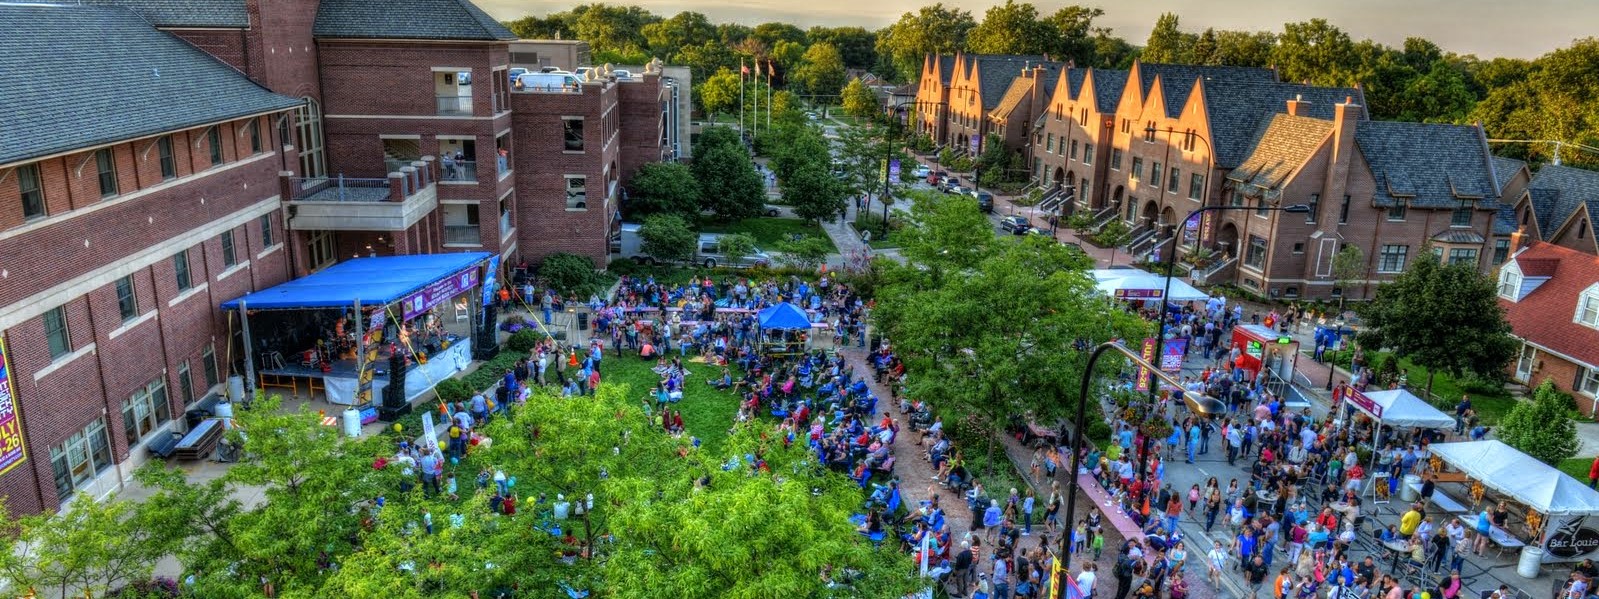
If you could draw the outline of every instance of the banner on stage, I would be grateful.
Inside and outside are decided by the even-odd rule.
[[[469,290],[479,282],[478,266],[474,266],[448,277],[432,283],[402,300],[403,306],[403,320],[409,320],[426,312],[436,306],[450,301],[453,297]]]
[[[497,273],[499,265],[500,257],[496,255],[491,257],[485,270],[484,278],[482,288],[482,294],[483,304],[486,306],[494,303],[494,295],[497,290]]]
[[[19,409],[14,392],[14,386],[10,375],[9,354],[2,337],[0,340],[0,476],[26,461],[26,455]]]
[[[1136,389],[1139,391],[1148,391],[1150,388],[1150,383],[1151,373],[1147,366],[1140,365],[1136,382]],[[1155,338],[1146,338],[1143,343],[1141,355],[1145,362],[1152,362],[1156,359],[1155,352]]]
[[[1181,372],[1183,359],[1188,341],[1187,337],[1167,340],[1164,344],[1160,363],[1161,370],[1166,372],[1173,373]]]

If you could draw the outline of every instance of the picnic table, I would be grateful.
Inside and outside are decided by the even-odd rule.
[[[1495,525],[1490,524],[1489,538],[1499,549],[1497,557],[1501,557],[1505,550],[1524,547],[1525,543],[1515,536]],[[1476,531],[1477,515],[1464,514],[1457,517],[1469,530]]]
[[[1460,513],[1468,511],[1466,507],[1443,493],[1441,489],[1435,484],[1433,492],[1429,500],[1447,513]],[[1424,484],[1420,482],[1415,482],[1407,485],[1413,490],[1416,491],[1419,497]]]
[[[1033,422],[1026,423],[1027,442],[1030,443],[1035,440],[1041,440],[1050,444],[1054,444],[1059,436],[1057,432],[1048,428],[1043,427]]]

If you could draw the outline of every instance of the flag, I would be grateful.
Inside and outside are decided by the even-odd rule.
[[[748,66],[741,60],[740,72],[741,76],[748,76],[750,73]]]
[[[755,65],[754,76],[758,79],[762,76],[761,67],[761,61],[755,61]]]

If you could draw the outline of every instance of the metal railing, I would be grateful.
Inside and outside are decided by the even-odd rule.
[[[477,180],[477,161],[459,161],[452,159],[445,159],[442,164],[440,181],[462,181],[471,182]]]
[[[387,173],[392,173],[401,172],[401,168],[412,166],[412,162],[420,160],[420,158],[401,158],[385,157],[385,168]]]
[[[444,243],[449,244],[462,244],[481,245],[481,235],[479,225],[475,224],[455,225],[447,224],[444,227]]]
[[[292,178],[293,201],[340,202],[381,202],[390,200],[391,191],[389,179],[367,178],[352,178],[341,176],[318,178]]]
[[[449,95],[441,95],[436,96],[437,108],[437,113],[441,115],[471,115],[473,111],[471,96]]]

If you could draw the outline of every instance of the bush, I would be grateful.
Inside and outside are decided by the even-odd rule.
[[[507,350],[513,352],[519,352],[525,355],[533,349],[543,338],[535,328],[524,328],[512,334],[506,344]]]
[[[462,379],[450,378],[442,381],[435,387],[435,391],[441,401],[453,403],[460,402],[468,400],[474,393]]]
[[[1099,415],[1088,422],[1087,428],[1087,439],[1095,443],[1102,445],[1110,441],[1112,433],[1110,426],[1106,423],[1103,415]]]
[[[575,295],[582,296],[592,294],[600,278],[592,260],[588,257],[564,252],[551,255],[544,260],[539,269],[539,274],[551,288],[564,295]]]

